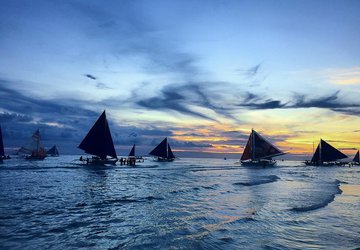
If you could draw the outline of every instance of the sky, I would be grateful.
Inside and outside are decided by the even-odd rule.
[[[252,127],[294,159],[309,158],[320,139],[324,139],[350,156],[354,155],[360,143],[360,1],[318,0],[268,1],[156,0],[152,1],[140,0],[101,1],[83,0],[48,1],[2,0],[0,7],[0,118],[6,151],[11,152],[25,143],[36,129],[40,129],[45,146],[58,145],[60,153],[82,153],[77,147],[103,110],[106,111],[118,155],[127,155],[135,142],[140,154],[146,154],[166,136],[176,154],[186,156],[241,155]]]

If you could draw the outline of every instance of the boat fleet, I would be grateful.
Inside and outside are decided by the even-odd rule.
[[[103,112],[91,128],[78,147],[92,157],[79,157],[80,164],[93,165],[125,165],[134,166],[138,163],[144,161],[144,158],[136,156],[135,151],[135,143],[133,146],[127,158],[122,158],[118,159],[111,134],[105,110]],[[258,166],[263,167],[276,165],[276,161],[272,158],[286,154],[253,129],[252,129],[240,160],[241,165],[246,166]],[[359,149],[351,162],[338,161],[349,157],[322,139],[321,139],[311,159],[303,163],[308,166],[327,166],[360,165]],[[56,157],[60,155],[56,145],[46,151],[41,142],[41,138],[39,129],[37,129],[32,136],[30,141],[20,148],[17,153],[27,160],[42,160],[46,157]],[[174,154],[166,137],[148,154],[153,156],[155,161],[162,162],[172,162],[177,158]],[[1,127],[0,125],[0,163],[11,158],[5,155]]]

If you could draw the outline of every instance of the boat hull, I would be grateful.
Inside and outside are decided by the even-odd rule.
[[[25,156],[25,159],[28,160],[44,160],[46,158],[46,154],[45,156],[40,155],[36,156],[30,155],[29,156]]]
[[[161,162],[171,162],[175,160],[175,158],[165,158],[158,157],[154,158],[154,161]]]
[[[251,161],[239,161],[242,163],[240,164],[244,166],[261,167],[270,167],[276,165],[276,161],[272,160],[267,160],[253,161],[249,160]]]
[[[316,162],[306,161],[303,163],[307,166],[326,166],[324,167],[329,166],[344,166],[348,164],[347,162]]]
[[[116,165],[116,161],[117,163],[118,159],[102,159],[94,157],[92,158],[88,158],[81,160],[80,160],[83,164],[90,165]]]

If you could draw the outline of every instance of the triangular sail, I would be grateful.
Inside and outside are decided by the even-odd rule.
[[[319,162],[320,160],[320,143],[317,147],[315,152],[311,160],[311,162]]]
[[[260,159],[269,159],[269,158],[285,154],[284,152],[283,152],[260,135],[254,130],[253,131],[253,147],[255,151],[253,153],[253,160]]]
[[[242,161],[252,159],[252,133],[253,135],[252,131],[251,133],[248,140],[245,148],[241,158]]]
[[[128,156],[131,157],[135,157],[135,144],[134,144]]]
[[[117,157],[110,130],[106,117],[105,110],[95,123],[78,147],[83,150],[87,153],[98,156],[103,159],[105,159],[107,155],[117,159]]]
[[[347,156],[323,140],[321,140],[321,161],[335,161],[335,160],[347,158]]]
[[[355,162],[360,163],[359,153],[359,149],[354,157],[353,162]]]
[[[167,149],[167,136],[161,143],[152,150],[149,154],[157,157],[168,158]]]
[[[4,147],[2,134],[1,125],[0,127],[0,156],[5,156]]]
[[[172,159],[176,158],[171,149],[170,145],[168,143],[168,159]]]
[[[47,151],[47,154],[50,155],[54,155],[58,156],[59,154],[58,150],[55,144],[52,148]]]
[[[347,158],[347,156],[337,149],[335,148],[325,141],[321,139],[319,144],[315,152],[311,161],[314,162],[328,162],[335,161],[341,159]]]

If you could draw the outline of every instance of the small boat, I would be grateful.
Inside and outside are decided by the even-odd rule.
[[[105,109],[103,112],[90,130],[78,147],[83,150],[87,153],[93,155],[91,158],[86,158],[80,157],[80,160],[89,164],[98,165],[111,164],[115,165],[117,160],[117,156],[113,142],[110,130],[106,116]],[[106,157],[110,156],[111,158]]]
[[[167,136],[161,143],[152,150],[149,154],[150,155],[154,156],[156,161],[165,162],[170,162],[174,160],[176,158],[172,151],[170,146],[167,141]]]
[[[353,159],[351,163],[353,165],[360,165],[360,163],[359,150],[358,150]]]
[[[46,153],[47,153],[47,156],[56,157],[60,156],[59,155],[58,149],[57,148],[55,144],[53,147],[49,149]]]
[[[46,156],[46,151],[43,146],[41,142],[41,137],[39,129],[37,129],[33,134],[30,141],[26,144],[21,147],[18,151],[18,154],[26,156],[25,157],[25,159],[30,160],[43,160],[47,155]]]
[[[342,159],[347,158],[347,156],[337,149],[332,146],[324,140],[320,139],[320,141],[312,158],[310,161],[305,161],[305,164],[309,166],[325,166],[340,165],[344,165],[347,163],[336,161]]]
[[[240,161],[242,165],[249,166],[261,166],[263,167],[268,166],[272,166],[276,164],[276,161],[271,158],[286,154],[272,144],[254,130],[252,130],[243,153]]]

